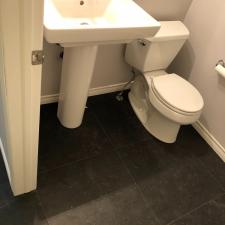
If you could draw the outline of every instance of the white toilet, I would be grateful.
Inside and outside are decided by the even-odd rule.
[[[175,74],[169,74],[165,71],[178,53],[189,36],[189,32],[183,23],[179,21],[168,21],[164,22],[161,22],[161,27],[157,34],[152,38],[147,38],[143,40],[137,40],[127,45],[125,58],[128,63],[142,73],[135,78],[129,94],[129,100],[137,116],[148,131],[154,136],[160,140],[167,143],[171,143],[175,142],[181,125],[191,124],[197,121],[201,114],[204,104],[203,98],[196,88],[186,80]]]

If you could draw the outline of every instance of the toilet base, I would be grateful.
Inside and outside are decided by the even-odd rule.
[[[179,130],[181,125],[170,120],[165,117],[160,113],[152,106],[150,110],[152,111],[148,112],[137,104],[137,101],[130,91],[129,95],[129,99],[132,107],[135,113],[147,131],[152,135],[161,141],[167,143],[173,143],[176,141]]]

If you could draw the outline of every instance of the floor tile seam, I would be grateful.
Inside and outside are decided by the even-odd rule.
[[[101,154],[97,155],[93,157],[87,159],[74,162],[70,163],[70,164],[59,167],[55,169],[48,170],[47,172],[42,172],[41,175],[48,173],[46,174],[48,174],[52,172],[61,168],[72,167],[74,165],[76,165],[76,163],[80,163],[81,162],[90,160],[95,159],[101,156]],[[38,194],[41,190],[46,189],[41,187],[39,188],[37,188],[37,189]],[[97,185],[98,189],[101,193],[101,189],[98,183]],[[72,185],[71,183],[71,188],[75,187],[74,186],[74,182]],[[108,194],[107,192],[106,194]]]
[[[97,158],[102,154],[97,154],[97,155],[89,157],[83,158],[84,159],[74,160],[70,162],[66,163],[65,163],[61,165],[54,168],[53,168],[46,170],[40,171],[37,173],[42,174],[50,173],[61,168],[63,168],[71,166],[76,164],[77,163],[78,163],[89,160]]]
[[[225,194],[224,193],[220,193],[222,194],[219,194],[213,198],[203,203],[187,212],[183,214],[175,219],[174,219],[165,225],[173,225],[173,223],[174,223],[189,215],[190,215],[196,211],[200,209],[211,202],[212,202],[219,198],[223,196],[225,196]]]
[[[121,145],[122,146],[115,147],[116,152],[117,151],[124,148],[129,147],[131,147],[138,144],[144,144],[149,142],[152,140],[138,140],[132,143],[129,143]],[[155,143],[152,144],[157,145]]]
[[[158,217],[155,212],[156,211],[152,208],[153,207],[149,205],[149,203],[146,198],[140,187],[136,181],[136,180],[131,171],[130,171],[122,157],[121,157],[119,152],[117,150],[116,153],[118,156],[124,168],[128,173],[134,184],[137,190],[141,196],[143,201],[144,201],[145,205],[146,209],[147,208],[151,207],[152,212],[154,216],[158,223],[158,225],[160,225],[160,221]]]
[[[148,205],[148,201],[145,200],[145,195],[139,187],[139,186],[136,181],[131,172],[124,161],[120,154],[118,150],[121,148],[117,148],[116,151],[118,155],[125,165],[125,166],[127,169],[129,173],[133,179],[138,188],[138,189],[141,193],[142,195],[142,199],[143,197],[145,201]],[[196,209],[200,208],[202,205],[206,204],[211,201],[214,200],[219,197],[224,195],[224,191],[223,193],[217,194],[216,196],[209,200],[204,203],[202,203],[199,207],[195,208],[181,216],[181,218],[187,214],[190,213]],[[221,184],[218,184],[218,182],[215,178],[210,175],[212,178],[219,186],[221,189]],[[180,216],[178,219],[174,219],[172,222],[176,221],[180,219]],[[147,142],[149,141],[145,141],[141,140],[143,141],[139,141],[143,143]],[[157,215],[155,214],[157,213],[154,213],[157,219],[159,220]],[[193,156],[191,156],[189,160],[193,159]],[[170,225],[172,223],[170,222],[166,225]],[[127,145],[129,146],[133,145],[131,144]],[[203,165],[202,167],[204,168]],[[152,209],[152,206],[151,207]]]
[[[112,146],[113,146],[113,143],[110,137],[110,136],[102,124],[102,123],[98,117],[97,114],[93,108],[93,115],[94,115],[97,122],[97,123],[103,132],[106,136],[106,137]]]

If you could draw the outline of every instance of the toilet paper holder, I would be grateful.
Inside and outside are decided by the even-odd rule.
[[[216,66],[220,65],[224,67],[225,67],[225,64],[224,59],[223,61],[222,59],[218,61],[216,65]]]
[[[225,62],[223,60],[219,60],[217,64],[216,65],[215,70],[217,71],[217,75],[218,74],[224,78],[225,78]]]

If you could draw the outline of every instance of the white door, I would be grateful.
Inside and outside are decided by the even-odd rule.
[[[41,84],[41,73],[42,65],[32,65],[31,60],[31,55],[33,50],[42,50],[43,32],[43,0],[0,0],[0,48],[1,58],[0,83],[1,87],[0,104],[4,115],[2,116],[3,126],[0,121],[0,147],[6,166],[13,193],[17,195],[31,191],[36,189],[38,148],[39,126],[40,98]]]

